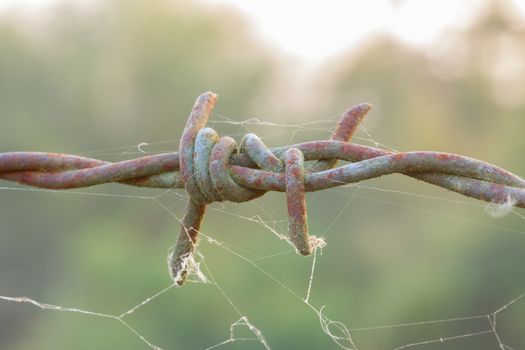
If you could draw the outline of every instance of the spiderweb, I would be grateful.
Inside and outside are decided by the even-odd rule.
[[[465,348],[486,344],[486,348],[508,350],[523,348],[525,340],[515,328],[525,321],[525,286],[518,276],[504,276],[507,263],[520,264],[518,252],[522,248],[525,231],[521,230],[525,216],[509,201],[502,205],[481,203],[397,177],[349,185],[309,195],[309,223],[317,238],[313,258],[299,258],[287,240],[286,204],[280,194],[270,193],[259,199],[245,204],[215,203],[209,207],[209,223],[205,220],[198,249],[186,262],[189,272],[188,285],[178,288],[166,278],[164,286],[142,286],[146,291],[144,297],[133,301],[123,298],[128,305],[119,311],[104,311],[76,306],[75,296],[66,296],[71,305],[61,301],[50,303],[33,295],[35,291],[26,289],[26,296],[4,295],[5,284],[0,286],[0,309],[16,303],[31,305],[45,311],[44,318],[54,311],[95,319],[105,319],[124,330],[120,337],[136,337],[136,348],[167,349],[177,348],[177,324],[159,326],[168,336],[157,339],[149,327],[142,328],[140,319],[150,319],[168,310],[173,318],[184,319],[184,312],[201,309],[200,303],[185,303],[184,299],[191,294],[212,299],[221,306],[211,311],[221,314],[214,321],[194,326],[196,338],[204,327],[213,327],[217,342],[200,344],[201,349],[259,348],[264,349],[291,347],[297,337],[314,348],[373,349],[438,349]],[[245,119],[221,114],[220,109],[211,118],[211,126],[222,134],[239,138],[247,132],[256,133],[270,146],[328,137],[339,115],[306,122],[294,115],[279,114],[284,123],[257,117]],[[188,197],[185,192],[175,189],[161,191],[114,186],[105,186],[73,191],[56,191],[18,187],[6,183],[0,189],[4,192],[23,191],[32,196],[46,196],[46,201],[67,201],[68,196],[98,196],[105,200],[122,201],[135,200],[154,206],[167,220],[172,232],[163,242],[174,241]],[[424,320],[413,318],[400,302],[402,293],[429,293],[428,304],[440,299],[434,295],[446,291],[447,275],[463,274],[474,280],[475,290],[452,292],[458,299],[441,301],[438,309],[430,305],[420,305],[428,317]],[[179,140],[165,140],[75,153],[114,161],[177,149]],[[477,235],[489,236],[488,241],[499,241],[496,256],[478,271],[453,271],[451,260],[485,248],[473,243]],[[365,124],[353,141],[391,150],[397,148],[375,141]],[[429,251],[424,240],[429,240],[444,257],[418,255],[417,250]],[[156,261],[148,265],[155,275],[167,274],[167,267]],[[402,264],[421,265],[423,270],[414,269],[416,277],[407,276],[401,269]],[[261,319],[270,318],[279,323],[282,334],[276,336],[266,329],[275,329]],[[504,277],[491,281],[483,278],[483,270],[489,267]],[[256,275],[256,286],[248,286],[236,278],[247,274]],[[472,314],[468,310],[480,308],[457,304],[464,300],[472,300],[473,305],[483,304],[484,312]],[[490,282],[503,284],[497,296],[485,294]],[[261,296],[265,293],[275,295],[281,302],[277,305],[256,305],[270,300]],[[435,221],[444,223],[455,232],[443,232],[438,225],[427,225]],[[363,295],[357,287],[365,285],[364,291],[376,290],[376,295]],[[302,326],[317,330],[315,334],[303,334]],[[425,276],[425,286],[418,285],[416,276]],[[457,240],[439,240],[443,236],[460,236]],[[375,220],[366,215],[367,210],[377,213]],[[443,265],[435,268],[429,267],[436,261]],[[165,245],[165,257],[172,247]],[[508,256],[499,256],[508,247]],[[333,296],[334,291],[348,296]],[[367,267],[359,267],[362,258]],[[256,109],[270,107],[258,104]]]

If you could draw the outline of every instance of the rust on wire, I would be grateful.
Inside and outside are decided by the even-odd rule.
[[[69,189],[113,182],[142,187],[165,188],[184,188],[190,197],[176,245],[169,257],[170,274],[177,285],[182,285],[187,277],[190,262],[197,243],[199,230],[208,204],[223,201],[244,202],[261,196],[268,191],[286,192],[290,241],[301,255],[310,255],[315,248],[313,244],[316,240],[308,236],[305,193],[353,183],[394,173],[400,173],[476,199],[494,203],[511,203],[518,207],[525,207],[525,180],[497,166],[465,156],[436,152],[392,152],[349,142],[358,125],[371,108],[370,104],[359,104],[345,112],[329,140],[308,142],[268,149],[257,135],[249,134],[242,139],[239,147],[232,137],[220,137],[213,129],[205,127],[217,98],[215,93],[207,92],[198,97],[183,131],[178,152],[160,154],[114,163],[72,155],[37,152],[16,152],[0,153],[0,178],[36,187],[52,189]],[[348,161],[346,165],[336,167],[339,160]],[[316,161],[309,167],[305,167],[305,161]]]

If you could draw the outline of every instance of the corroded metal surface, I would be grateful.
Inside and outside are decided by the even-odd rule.
[[[392,152],[351,143],[350,139],[361,121],[371,108],[370,104],[359,104],[345,112],[329,140],[308,142],[269,149],[255,134],[245,135],[239,148],[233,138],[220,136],[206,125],[217,97],[214,93],[208,92],[198,97],[182,134],[179,152],[160,154],[114,163],[73,155],[37,152],[20,152],[0,153],[0,179],[12,181],[27,185],[52,189],[68,189],[114,182],[135,186],[161,188],[184,188],[190,196],[188,207],[182,222],[177,243],[169,259],[171,276],[177,284],[182,285],[187,275],[187,264],[197,244],[199,231],[207,204],[218,201],[244,202],[258,197],[269,191],[286,192],[288,209],[290,240],[301,255],[310,255],[313,249],[307,226],[305,192],[316,191],[395,173],[400,173],[467,196],[493,203],[510,203],[519,207],[525,207],[525,180],[497,166],[478,160],[458,155],[438,152]],[[339,160],[348,161],[346,165],[336,167]],[[309,168],[304,161],[315,161]]]
[[[284,156],[285,168],[285,178],[286,186],[287,206],[289,222],[289,233],[291,241],[301,255],[309,255],[313,252],[309,242],[308,233],[304,177],[305,173],[304,166],[304,159],[302,153],[296,148],[291,148],[286,151]]]

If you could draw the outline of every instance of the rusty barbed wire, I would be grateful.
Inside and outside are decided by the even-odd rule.
[[[196,246],[200,227],[208,204],[218,201],[244,202],[261,196],[268,191],[286,192],[289,223],[289,238],[300,254],[309,256],[319,240],[308,235],[305,192],[317,191],[395,173],[400,173],[476,199],[499,204],[510,203],[518,207],[525,207],[525,180],[497,166],[465,156],[438,152],[392,152],[348,142],[371,107],[368,103],[359,104],[346,111],[335,128],[330,140],[307,142],[270,149],[254,134],[245,135],[238,147],[234,139],[227,136],[221,137],[212,129],[206,126],[217,97],[213,92],[207,92],[198,97],[183,131],[178,152],[160,154],[114,163],[74,155],[36,152],[16,152],[0,153],[0,178],[26,185],[52,189],[69,189],[113,182],[142,187],[165,188],[184,188],[190,197],[176,244],[168,259],[170,275],[178,285],[182,285],[187,276]],[[351,163],[337,167],[339,159]],[[305,169],[305,161],[316,161],[311,166]]]

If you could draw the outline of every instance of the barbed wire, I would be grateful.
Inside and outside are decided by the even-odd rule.
[[[354,106],[344,113],[329,140],[307,142],[268,149],[255,134],[247,134],[238,146],[234,139],[227,136],[221,137],[212,129],[206,126],[217,97],[213,92],[206,92],[198,97],[183,131],[179,151],[154,155],[114,163],[74,155],[38,152],[14,152],[0,153],[0,178],[26,185],[50,189],[68,189],[114,182],[141,187],[164,188],[184,188],[190,197],[176,244],[168,259],[170,275],[178,285],[183,285],[191,266],[201,224],[208,204],[222,201],[245,202],[261,196],[268,191],[286,192],[289,223],[289,238],[299,254],[310,255],[323,240],[308,235],[305,193],[353,183],[394,173],[400,173],[476,199],[499,204],[511,204],[518,207],[525,207],[525,180],[495,165],[460,155],[438,152],[393,152],[348,142],[372,106],[365,103]],[[339,159],[350,163],[337,167]],[[305,169],[305,161],[316,162]]]

